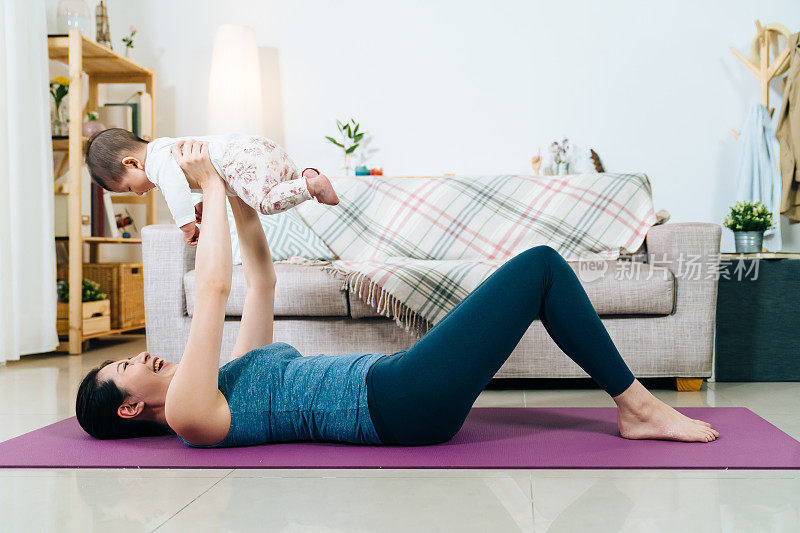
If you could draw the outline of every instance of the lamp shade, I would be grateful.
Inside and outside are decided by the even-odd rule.
[[[258,49],[255,32],[252,28],[236,25],[222,25],[216,30],[211,60],[208,107],[207,131],[211,134],[235,133],[260,135],[264,135],[264,123]]]

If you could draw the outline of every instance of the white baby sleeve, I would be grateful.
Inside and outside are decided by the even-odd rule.
[[[165,199],[177,226],[182,226],[191,222],[195,222],[195,215],[194,204],[189,186],[184,173],[173,157],[170,153],[160,168],[159,177],[160,184],[159,187]]]

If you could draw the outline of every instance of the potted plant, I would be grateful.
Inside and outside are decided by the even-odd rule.
[[[98,121],[98,114],[93,111],[89,111],[86,115],[86,120],[82,126],[82,133],[83,137],[87,138],[91,138],[94,134],[105,129],[106,129],[104,125]]]
[[[122,42],[124,43],[125,47],[124,52],[124,56],[129,59],[131,50],[134,48],[134,43],[133,39],[137,31],[136,27],[132,24],[129,28],[129,35],[122,38]]]
[[[358,147],[360,142],[366,133],[359,131],[359,124],[351,118],[349,122],[343,124],[340,120],[336,120],[337,127],[342,141],[338,141],[332,137],[326,135],[326,139],[343,150],[344,154],[344,165],[342,168],[345,176],[351,176],[353,171],[350,161],[351,156]]]
[[[764,204],[760,202],[741,201],[730,207],[730,212],[723,221],[723,225],[734,232],[736,253],[742,253],[761,252],[764,232],[773,226],[772,214]]]
[[[111,330],[111,318],[110,301],[97,283],[88,279],[82,279],[82,304],[81,309],[83,334],[88,335]],[[60,278],[57,282],[57,330],[59,335],[67,335],[69,331],[69,284]]]

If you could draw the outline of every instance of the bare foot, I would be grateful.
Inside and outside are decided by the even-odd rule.
[[[339,199],[328,178],[323,174],[318,174],[315,176],[306,178],[309,193],[321,203],[328,205],[336,205],[339,203]]]
[[[632,386],[622,394],[614,398],[618,406],[618,426],[622,437],[630,439],[650,439],[673,440],[687,442],[709,442],[715,440],[720,434],[706,422],[690,418],[680,413],[651,394],[636,380]]]

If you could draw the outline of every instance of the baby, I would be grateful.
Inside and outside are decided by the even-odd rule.
[[[196,245],[199,234],[197,225],[202,215],[202,203],[193,205],[191,191],[200,191],[195,184],[190,184],[171,153],[171,146],[179,140],[190,139],[207,142],[211,161],[225,182],[228,196],[237,196],[260,213],[267,215],[282,212],[312,198],[326,205],[337,205],[339,200],[328,178],[312,167],[300,172],[282,148],[265,137],[239,135],[220,135],[173,138],[158,138],[149,143],[125,129],[113,128],[96,133],[89,141],[86,148],[86,162],[95,183],[111,192],[134,192],[141,195],[156,187],[162,192],[175,222],[181,229],[187,244]]]

